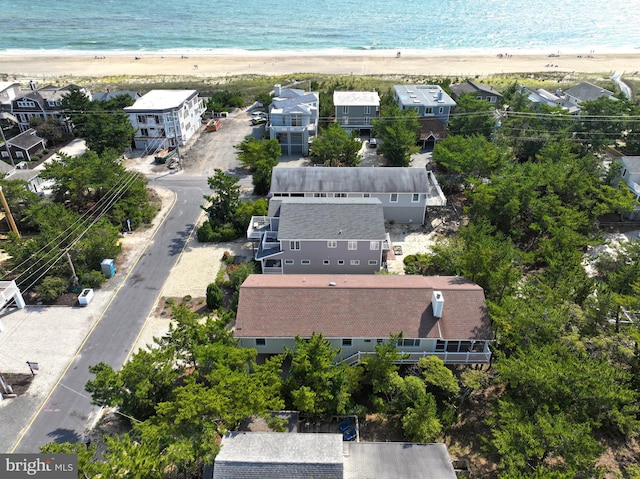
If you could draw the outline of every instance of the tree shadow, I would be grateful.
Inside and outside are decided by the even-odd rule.
[[[191,224],[187,224],[183,230],[178,232],[176,237],[173,238],[169,246],[169,255],[172,256],[179,255],[183,250],[195,226],[192,222]]]
[[[52,439],[52,441],[58,443],[62,443],[66,442],[73,443],[81,441],[81,434],[73,430],[64,428],[57,428],[46,435]]]

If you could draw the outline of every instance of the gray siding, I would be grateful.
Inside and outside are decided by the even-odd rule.
[[[278,257],[282,262],[283,274],[328,274],[332,273],[355,274],[371,274],[380,270],[382,258],[382,242],[378,240],[378,250],[370,250],[370,241],[358,241],[357,250],[348,250],[348,241],[337,241],[337,248],[327,248],[327,240],[309,241],[300,241],[300,250],[291,250],[289,240],[280,242],[282,252]],[[359,261],[359,265],[350,264],[353,259]],[[369,260],[376,260],[376,265],[370,265]],[[302,260],[309,260],[309,264],[302,264]],[[293,261],[293,264],[287,264],[287,260]],[[329,264],[324,264],[324,261],[329,261]],[[345,264],[338,264],[342,260]]]

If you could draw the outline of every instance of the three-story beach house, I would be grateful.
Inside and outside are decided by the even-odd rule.
[[[336,91],[333,95],[333,100],[335,111],[335,117],[336,121],[342,128],[348,132],[356,131],[361,135],[367,136],[371,134],[373,128],[372,121],[379,116],[380,104],[380,99],[378,93],[374,91]]]
[[[307,92],[301,89],[283,88],[279,85],[275,85],[273,98],[269,110],[269,121],[268,128],[271,139],[278,139],[282,149],[282,154],[287,155],[297,154],[306,156],[309,152],[309,141],[317,135],[319,115],[319,97],[317,93]]]
[[[144,154],[151,154],[163,149],[184,146],[190,138],[194,135],[201,125],[201,118],[206,109],[196,90],[152,90],[140,98],[131,106],[123,109],[129,116],[131,124],[136,130],[134,138],[135,149],[143,150]]]
[[[435,118],[446,125],[452,108],[456,106],[456,102],[438,85],[394,85],[394,97],[398,106],[403,110],[415,110],[420,117],[431,117]]]

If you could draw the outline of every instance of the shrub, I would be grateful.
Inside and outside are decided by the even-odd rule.
[[[182,298],[182,302],[185,303],[187,303],[191,301],[192,300],[192,296],[190,295],[186,295]]]
[[[213,231],[210,223],[207,219],[201,226],[197,231],[197,238],[199,242],[212,242]]]
[[[234,259],[235,259],[233,255],[229,251],[225,250],[222,257],[222,262],[228,265],[229,264],[233,263]]]
[[[206,293],[206,303],[208,308],[213,311],[221,307],[223,299],[223,293],[216,283],[211,283],[207,286]]]
[[[62,278],[51,276],[46,276],[43,280],[35,289],[36,292],[43,301],[47,303],[51,303],[67,290],[67,281]]]
[[[258,272],[257,264],[254,260],[249,262],[245,262],[239,265],[233,271],[229,271],[230,280],[232,284],[235,289],[239,289],[241,285],[244,281],[250,274],[254,274]]]
[[[91,271],[80,273],[79,278],[80,283],[83,287],[88,288],[99,288],[105,281],[105,277],[100,271],[92,270]]]

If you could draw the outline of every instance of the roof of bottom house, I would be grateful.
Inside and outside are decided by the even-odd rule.
[[[482,340],[493,339],[482,287],[462,277],[399,275],[311,275],[250,275],[241,286],[234,336],[238,338],[249,337],[270,338],[302,336],[309,337],[315,332],[329,338],[384,338],[402,332],[405,338],[435,338],[463,340]],[[440,291],[444,299],[442,318],[434,317],[431,301],[434,291]]]
[[[311,477],[318,479],[406,479],[425,478],[452,479],[456,477],[446,446],[442,444],[343,442],[341,434],[297,434],[262,432],[233,432],[224,436],[220,452],[215,459],[213,479],[273,477],[284,479],[307,479]]]

